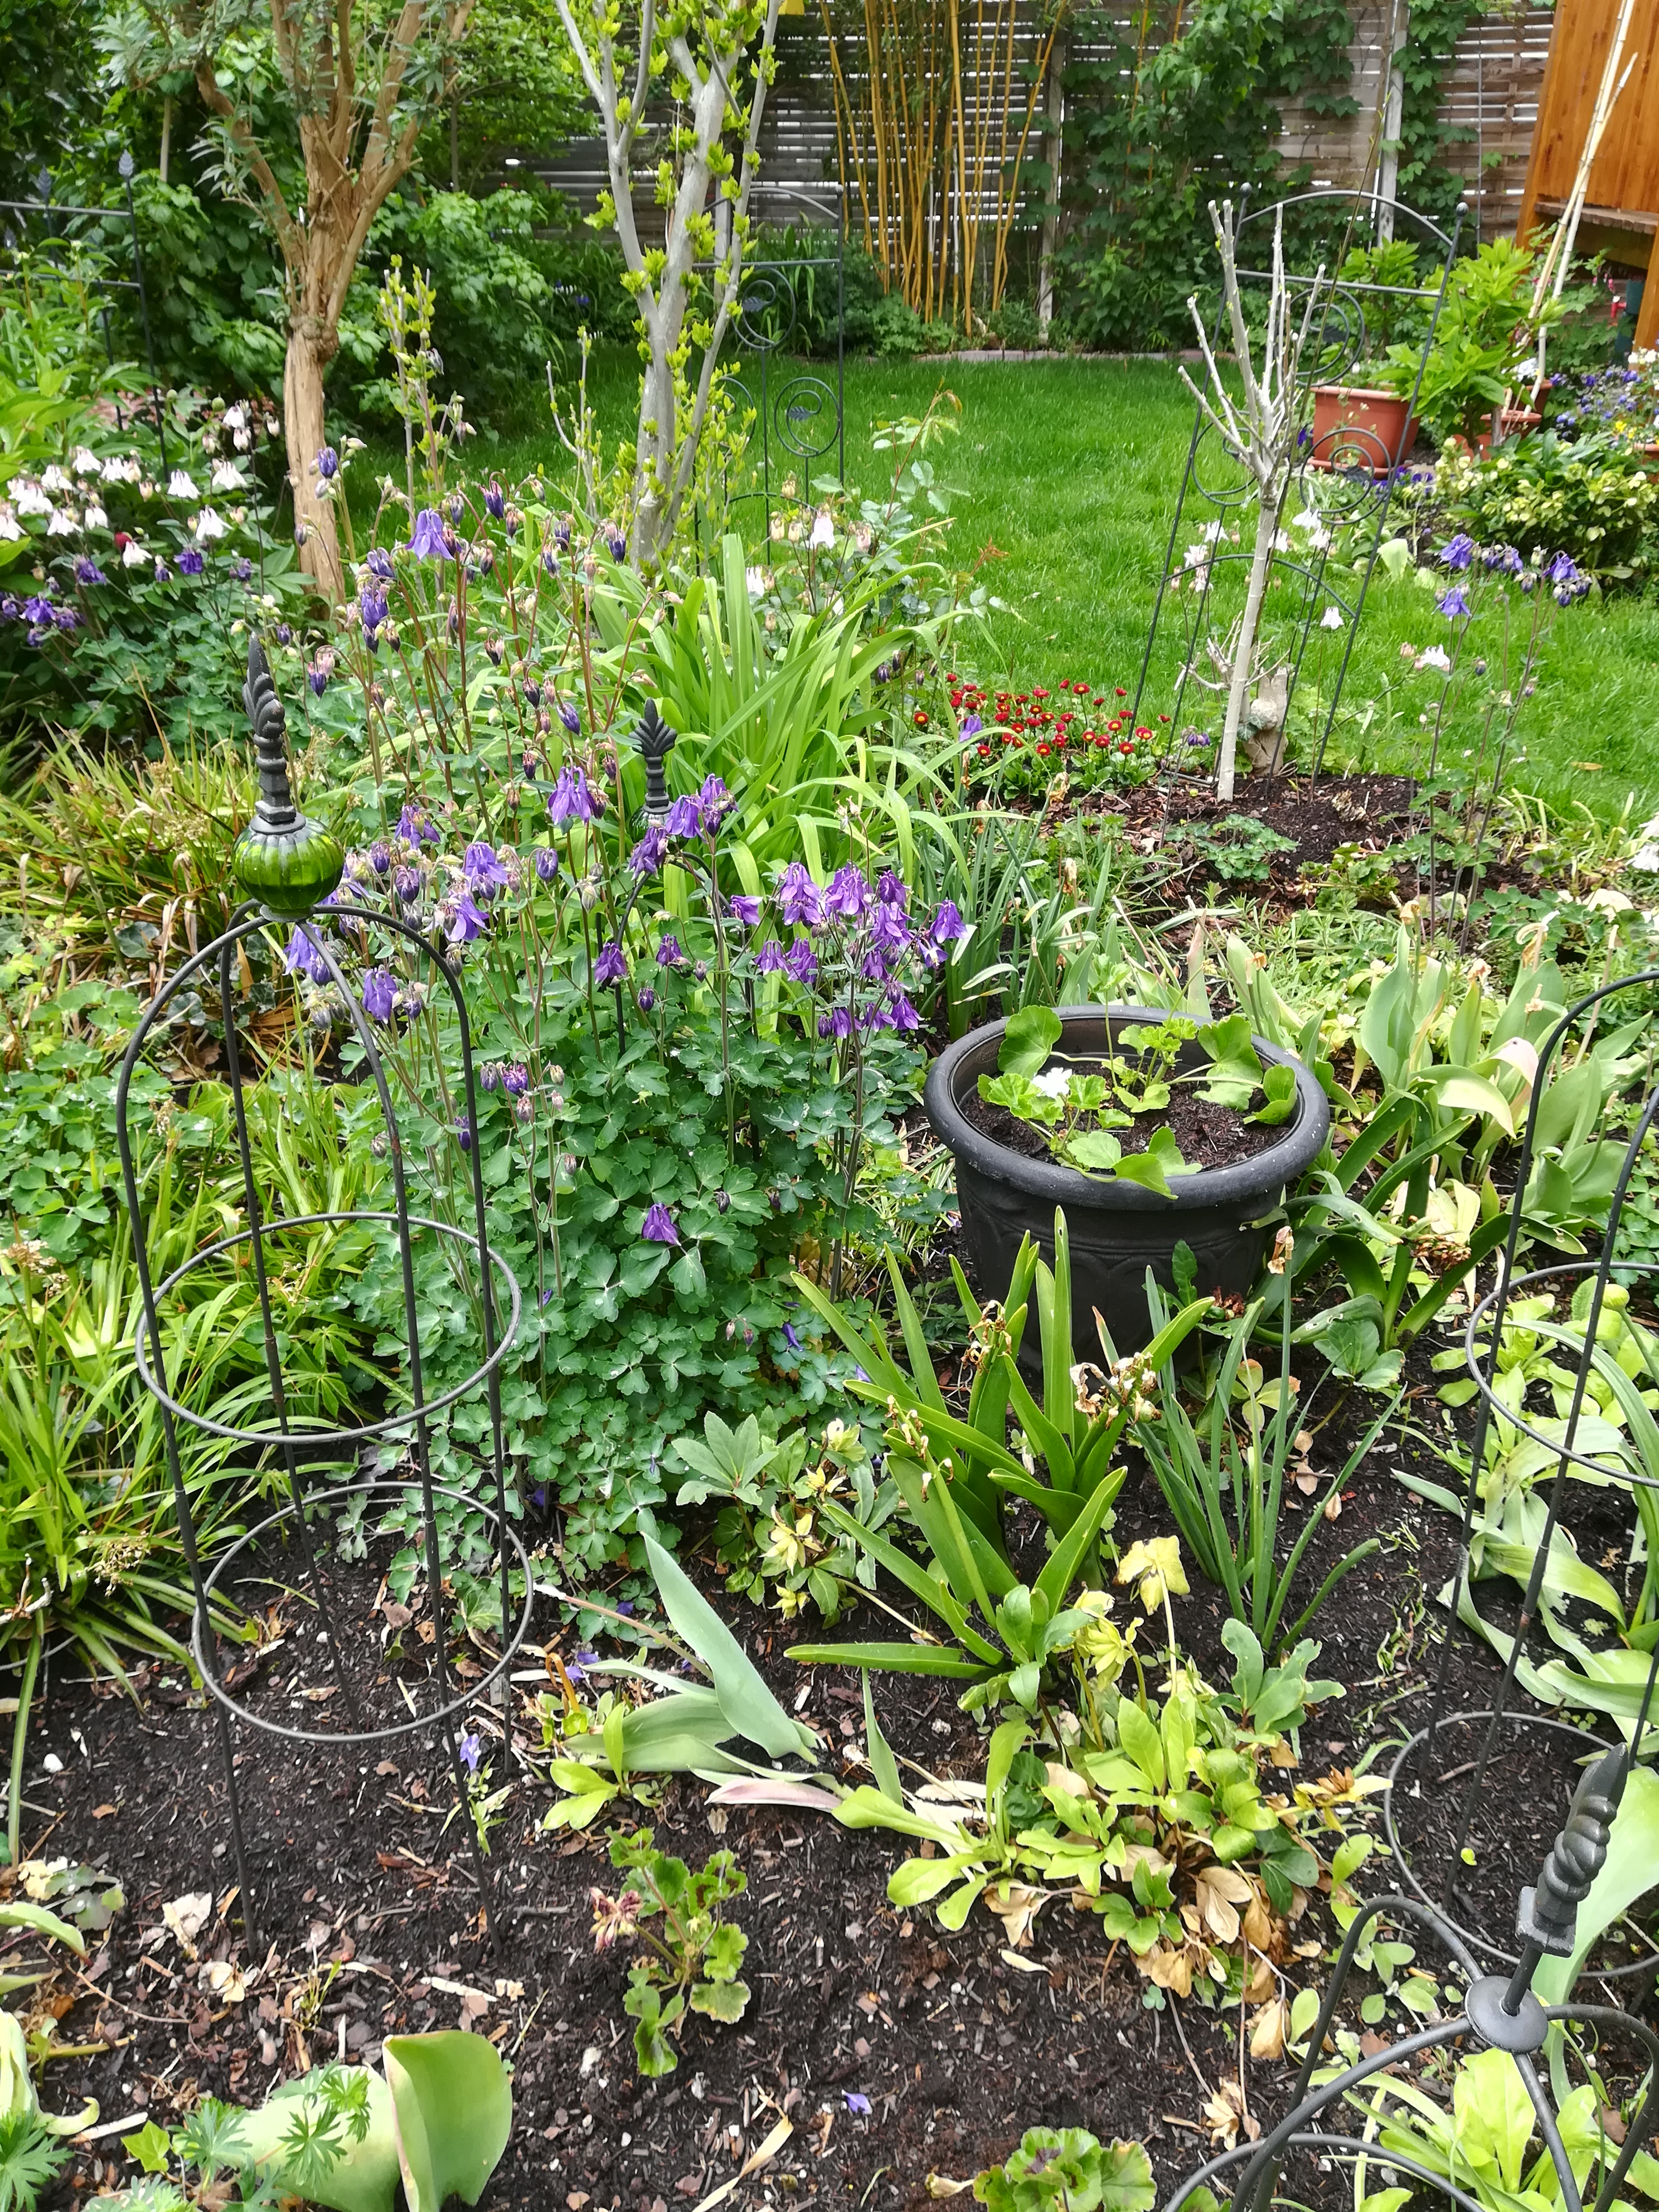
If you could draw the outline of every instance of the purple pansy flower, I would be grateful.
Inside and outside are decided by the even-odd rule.
[[[653,1202],[647,1210],[641,1230],[641,1240],[678,1247],[680,1242],[672,1213],[665,1205]]]

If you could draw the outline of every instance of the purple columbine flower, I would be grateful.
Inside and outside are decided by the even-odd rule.
[[[361,621],[365,634],[371,634],[387,620],[388,603],[386,591],[367,582],[360,590],[358,605]]]
[[[961,725],[961,739],[964,744],[978,738],[983,728],[982,718],[977,712],[969,714]]]
[[[420,559],[442,562],[450,556],[444,520],[436,509],[422,508],[416,516],[408,550]]]
[[[789,948],[783,960],[783,971],[797,982],[805,984],[817,975],[818,966],[817,957],[810,942],[805,939],[797,939]]]
[[[762,911],[762,902],[758,897],[743,894],[732,896],[727,903],[727,912],[730,916],[745,928],[752,928],[758,925]]]
[[[79,627],[81,618],[76,609],[66,604],[55,608],[53,617],[55,628],[61,633],[72,632]],[[1560,603],[1566,604],[1565,598]]]
[[[251,580],[253,573],[251,560],[245,556],[238,557],[233,565],[232,574],[235,580],[245,585]]]
[[[1578,579],[1579,572],[1575,562],[1564,551],[1556,553],[1546,565],[1543,573],[1546,580],[1553,586],[1575,583]]]
[[[967,927],[956,904],[948,899],[940,902],[928,927],[927,933],[933,944],[941,946],[958,940],[968,935]]]
[[[438,831],[426,811],[407,802],[401,810],[397,828],[397,836],[412,846],[424,842],[437,846],[441,842]]]
[[[477,906],[470,890],[465,884],[451,908],[447,932],[447,940],[451,945],[469,943],[487,933],[489,926],[488,915]]]
[[[157,583],[163,583],[170,580],[172,572],[167,562],[161,559],[157,559],[155,564],[155,571],[154,580]]]
[[[289,973],[303,974],[314,982],[325,983],[331,980],[330,970],[319,941],[306,924],[297,924],[293,930],[284,953],[285,966]]]
[[[88,556],[82,556],[76,563],[76,575],[77,583],[84,586],[107,584],[107,575],[100,568],[95,561]]]
[[[580,728],[580,719],[578,708],[569,702],[560,702],[557,709],[559,718],[568,733],[573,737],[579,735]]]
[[[720,822],[732,803],[727,788],[720,776],[711,774],[705,780],[697,796],[697,802],[702,815],[704,833],[712,836],[719,827]]]
[[[469,888],[476,894],[486,896],[495,890],[508,887],[512,878],[492,846],[483,842],[470,842],[465,848],[463,863],[465,877]]]
[[[319,476],[325,481],[331,480],[338,472],[339,460],[337,452],[331,447],[325,445],[319,453],[316,458],[316,466]]]
[[[537,876],[543,883],[550,883],[558,876],[561,864],[556,851],[549,845],[536,848],[533,864]]]
[[[628,864],[631,872],[641,880],[655,875],[660,868],[666,851],[667,834],[663,829],[653,827],[648,829],[629,853]]]
[[[1457,574],[1468,569],[1476,550],[1474,539],[1467,533],[1460,532],[1452,538],[1443,550],[1441,556],[1442,565]]]
[[[394,872],[393,880],[394,888],[400,903],[405,907],[411,907],[418,903],[422,893],[422,878],[417,869],[406,866],[399,866]]]
[[[458,1745],[458,1755],[470,1774],[477,1774],[481,1758],[481,1745],[479,1736],[476,1732],[469,1731],[460,1736]]]
[[[377,966],[369,969],[364,976],[362,994],[363,1008],[375,1021],[385,1022],[391,1018],[395,1005],[397,988],[395,980],[387,969]]]
[[[823,896],[803,862],[796,861],[787,864],[779,878],[778,898],[780,915],[786,925],[803,925],[812,928],[821,925],[824,918]]]
[[[368,856],[370,866],[377,876],[384,877],[389,872],[392,864],[392,858],[389,848],[383,841],[377,840],[370,847]]]
[[[621,983],[626,978],[627,966],[621,943],[617,940],[608,940],[601,948],[594,963],[592,980],[596,988],[603,988]]]
[[[861,916],[871,902],[870,886],[860,871],[849,863],[837,869],[823,895],[823,904],[825,914],[853,921]]]
[[[185,546],[176,556],[176,564],[180,574],[195,577],[201,574],[204,568],[204,559],[199,550],[192,546]]]
[[[558,556],[556,549],[550,545],[544,549],[541,556],[541,563],[544,572],[550,577],[557,575],[558,570]]]
[[[483,495],[483,502],[487,512],[493,519],[501,520],[504,517],[506,504],[505,496],[497,481],[492,479]]]
[[[1469,617],[1471,610],[1461,586],[1454,585],[1437,601],[1438,611],[1449,619]]]
[[[648,1015],[654,1008],[656,1002],[656,994],[653,988],[647,985],[641,988],[637,994],[637,1004],[641,1012]]]
[[[913,943],[913,933],[902,911],[896,906],[878,902],[871,924],[872,951],[880,955],[889,966],[895,964]]]
[[[473,1132],[470,1120],[464,1115],[458,1119],[454,1126],[454,1133],[459,1145],[463,1153],[471,1153],[473,1144]]]
[[[483,1065],[478,1074],[478,1085],[487,1093],[492,1094],[501,1087],[502,1071],[499,1063],[489,1062]]]
[[[658,943],[654,957],[660,967],[666,969],[684,963],[685,956],[678,939],[671,933],[665,933]]]
[[[829,1012],[819,1016],[817,1026],[819,1038],[845,1039],[851,1034],[852,1020],[849,1010],[845,1005],[838,1005]]]
[[[526,678],[522,684],[522,694],[526,702],[534,708],[540,706],[542,696],[541,685],[532,678]],[[499,660],[499,651],[496,657]]]
[[[548,802],[549,815],[553,823],[561,824],[572,821],[592,822],[595,810],[583,769],[561,769]]]
[[[674,838],[695,838],[702,828],[700,809],[696,799],[682,795],[674,799],[670,807],[664,825],[666,836]]]
[[[786,972],[786,955],[782,945],[776,939],[769,939],[761,946],[757,959],[757,972],[763,975]]]
[[[610,525],[605,533],[606,543],[614,562],[619,563],[624,560],[626,554],[626,539],[620,529],[614,525]]]
[[[882,872],[877,888],[877,897],[883,904],[896,908],[902,913],[908,911],[908,890],[902,878],[891,868]]]
[[[641,1240],[672,1246],[678,1246],[680,1242],[672,1212],[662,1203],[653,1202],[647,1210],[641,1230]]]
[[[383,582],[391,580],[394,572],[392,558],[389,550],[377,547],[371,549],[366,556],[365,565],[373,577]]]
[[[328,679],[328,671],[319,662],[313,662],[307,668],[307,682],[313,695],[319,697],[323,696],[326,689]]]
[[[501,1068],[501,1087],[506,1095],[514,1097],[523,1097],[529,1089],[529,1073],[522,1063],[509,1062]]]
[[[900,994],[894,997],[890,1009],[891,1026],[902,1032],[915,1031],[921,1025],[921,1016],[905,994]]]
[[[798,1353],[805,1350],[802,1340],[792,1322],[785,1322],[783,1334],[787,1343],[791,1349]]]
[[[292,630],[287,623],[280,623],[276,626],[276,635],[278,643],[285,647],[292,643]]]
[[[871,2101],[867,2095],[855,2092],[844,2092],[847,2107],[849,2114],[859,2116],[868,2116],[872,2111]]]

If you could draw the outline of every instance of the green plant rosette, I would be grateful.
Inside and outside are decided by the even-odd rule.
[[[343,872],[344,854],[341,843],[329,830],[302,818],[295,828],[279,832],[264,831],[251,823],[239,838],[233,857],[233,872],[241,890],[280,918],[301,921],[337,887]]]

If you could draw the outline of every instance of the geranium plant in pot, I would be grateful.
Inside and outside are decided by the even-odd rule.
[[[1207,1024],[1138,1006],[1031,1007],[970,1033],[947,1048],[928,1073],[925,1103],[935,1133],[954,1156],[964,1241],[971,1269],[985,1295],[1002,1296],[1025,1236],[1048,1249],[1055,1206],[1063,1206],[1070,1228],[1073,1322],[1080,1336],[1091,1335],[1096,1309],[1119,1352],[1143,1346],[1152,1332],[1145,1291],[1147,1267],[1165,1289],[1176,1289],[1177,1247],[1192,1253],[1194,1289],[1236,1298],[1248,1295],[1267,1254],[1279,1201],[1325,1146],[1329,1111],[1318,1080],[1296,1057],[1253,1036],[1243,1014]]]

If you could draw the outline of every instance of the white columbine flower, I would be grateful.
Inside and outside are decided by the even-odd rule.
[[[1340,611],[1335,605],[1327,606],[1321,618],[1320,628],[1329,630],[1336,630],[1343,627],[1343,618]]]
[[[27,481],[21,481],[15,492],[15,500],[16,513],[25,515],[45,516],[52,513],[52,504],[39,484]]]
[[[198,496],[198,489],[189,474],[182,469],[175,469],[170,476],[167,486],[168,495],[178,499],[193,499]]]
[[[72,513],[54,508],[50,511],[47,529],[47,536],[66,536],[76,534],[78,528],[77,521]]]
[[[763,597],[769,587],[771,580],[769,573],[763,567],[750,566],[745,570],[745,580],[748,592],[752,597]]]
[[[109,526],[106,509],[95,500],[88,501],[85,510],[84,526],[88,531],[105,529]]]
[[[0,501],[0,542],[19,542],[25,535],[11,505]]]
[[[830,510],[826,507],[817,513],[807,542],[810,550],[822,550],[832,546],[834,542],[834,525]]]
[[[247,416],[245,404],[239,401],[227,408],[222,419],[224,427],[233,432],[246,428]]]
[[[73,458],[72,465],[76,473],[85,476],[97,476],[100,470],[100,465],[96,456],[87,447],[83,446],[76,449]]]
[[[1415,664],[1417,671],[1430,669],[1443,672],[1449,672],[1452,663],[1444,649],[1437,646],[1431,646],[1419,655]]]
[[[41,477],[42,486],[47,492],[56,494],[72,489],[72,481],[64,470],[53,463],[46,468]]]
[[[136,539],[131,538],[123,550],[122,557],[124,568],[137,568],[145,566],[151,557],[147,549]]]
[[[216,465],[211,475],[211,489],[220,492],[240,490],[246,488],[246,480],[241,471],[233,460],[222,459]]]
[[[1032,1086],[1045,1097],[1062,1100],[1069,1091],[1072,1073],[1070,1069],[1062,1066],[1048,1069],[1031,1077]]]
[[[222,538],[227,534],[227,525],[211,507],[204,507],[194,519],[191,528],[198,541],[205,544]]]

